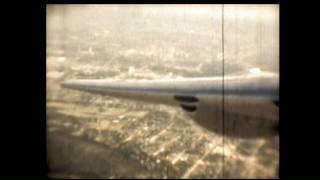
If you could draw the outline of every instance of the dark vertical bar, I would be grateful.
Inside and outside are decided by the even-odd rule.
[[[223,76],[222,81],[222,137],[223,149],[222,147],[223,151],[223,154],[222,159],[223,157],[222,172],[222,178],[224,178],[224,166],[225,162],[224,157],[225,159],[224,154],[224,4],[222,4],[221,16],[222,20],[222,78]]]

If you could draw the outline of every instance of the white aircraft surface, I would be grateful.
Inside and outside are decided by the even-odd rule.
[[[233,75],[222,77],[189,78],[158,80],[108,80],[104,79],[96,80],[70,80],[61,83],[62,87],[77,90],[117,97],[176,106],[180,106],[195,122],[204,128],[215,133],[227,136],[241,138],[254,138],[272,136],[276,134],[275,128],[278,124],[279,114],[279,75],[269,72],[256,71],[243,75]]]

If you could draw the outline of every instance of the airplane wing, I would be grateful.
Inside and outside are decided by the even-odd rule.
[[[241,118],[247,123],[251,117],[262,119],[266,122],[276,121],[278,118],[278,75],[267,73],[256,75],[243,75],[223,77],[191,78],[163,80],[82,80],[71,80],[60,83],[63,87],[71,89],[129,99],[179,106],[197,121],[200,125],[205,127],[210,130],[217,131],[222,127],[218,128],[220,121],[211,119],[221,119],[222,108],[227,115],[233,115],[240,119],[239,115],[246,118]]]

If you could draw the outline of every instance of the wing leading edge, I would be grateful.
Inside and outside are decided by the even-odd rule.
[[[259,76],[255,77],[249,76],[237,76],[235,77],[229,77],[221,78],[217,77],[205,78],[189,78],[183,79],[161,80],[84,80],[71,80],[60,83],[63,87],[71,89],[113,96],[139,100],[154,102],[156,103],[173,104],[177,101],[181,102],[198,101],[197,97],[202,96],[234,96],[248,98],[256,98],[268,100],[273,102],[278,100],[278,76]],[[222,83],[224,83],[224,89],[222,89]]]

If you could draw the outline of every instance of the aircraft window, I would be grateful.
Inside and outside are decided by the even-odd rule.
[[[265,126],[257,121],[247,121],[246,114],[252,114],[255,120],[277,117],[278,107],[273,104],[274,99],[268,100],[266,104],[256,103],[245,97],[240,104],[238,97],[224,95],[224,88],[240,87],[242,80],[254,77],[271,76],[276,78],[279,74],[279,5],[233,5],[229,4],[195,5],[101,5],[62,5],[47,4],[46,19],[46,76],[48,173],[52,178],[173,178],[277,178],[279,161],[279,136],[267,138],[255,137],[250,139],[229,137],[224,136],[196,125],[197,122],[184,111],[191,112],[200,118],[208,118],[213,121],[201,121],[204,125],[233,134],[259,131],[253,127]],[[126,94],[119,92],[95,94],[93,88],[81,82],[77,87],[87,92],[66,89],[60,85],[61,82],[80,79],[91,80],[97,79],[105,81],[105,86],[99,86],[99,91],[103,91],[109,83],[116,82],[117,89],[125,89],[127,80],[140,80],[144,83],[131,83],[137,91]],[[209,83],[196,81],[179,84],[178,80],[192,78],[209,78],[215,79]],[[264,87],[265,82],[258,79],[253,86]],[[146,80],[157,80],[162,81],[145,85]],[[208,96],[211,89],[216,90],[214,95]],[[233,95],[238,93],[236,88],[231,90]],[[144,95],[144,89],[153,89]],[[70,82],[66,87],[76,87]],[[203,96],[198,95],[198,91],[205,92]],[[187,95],[194,91],[197,96]],[[262,97],[269,97],[270,93]]]

